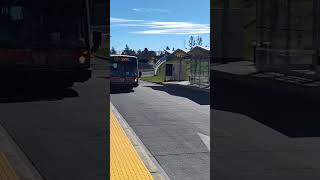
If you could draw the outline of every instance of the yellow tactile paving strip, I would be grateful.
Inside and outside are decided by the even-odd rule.
[[[0,180],[19,180],[19,179],[13,168],[4,154],[5,153],[0,152]]]
[[[113,180],[153,180],[152,176],[146,167],[126,135],[120,124],[115,116],[111,110],[110,112],[110,179]]]

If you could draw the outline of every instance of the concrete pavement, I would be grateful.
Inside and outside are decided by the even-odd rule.
[[[252,83],[244,83],[234,78],[225,78],[218,76],[213,76],[214,89],[211,93],[212,110],[211,111],[211,121],[214,122],[213,141],[212,177],[216,180],[257,179],[267,180],[288,179],[294,180],[302,179],[315,180],[320,178],[320,159],[317,152],[320,150],[319,117],[320,114],[317,105],[320,100],[284,91],[277,91],[277,86],[273,86],[269,88]]]
[[[188,88],[190,89],[203,91],[209,93],[210,93],[210,86],[209,84],[204,86],[205,85],[197,84],[191,84],[190,81],[172,81],[168,82],[162,82],[161,84],[169,86],[179,86],[184,88]]]
[[[92,63],[93,70],[93,77],[88,81],[84,83],[75,84],[73,88],[60,91],[55,91],[21,92],[2,101],[2,97],[0,97],[0,123],[8,132],[37,169],[44,179],[53,180],[86,180],[90,179],[95,180],[105,180],[109,176],[106,171],[109,162],[107,153],[109,149],[108,124],[106,124],[109,113],[108,84],[106,77],[108,67],[106,61],[94,59]]]
[[[172,180],[195,180],[205,180],[210,179],[210,159],[209,150],[206,144],[203,140],[203,137],[210,137],[210,131],[209,93],[197,91],[180,87],[166,86],[140,81],[140,86],[133,91],[128,93],[116,92],[111,93],[111,101],[125,119],[147,148],[155,158],[163,169]]]

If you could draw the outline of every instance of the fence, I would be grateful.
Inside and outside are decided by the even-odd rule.
[[[193,84],[207,86],[209,85],[210,69],[210,59],[206,59],[190,59],[189,61],[190,63],[189,68],[190,74],[189,78],[191,84]]]
[[[309,74],[316,70],[315,67],[318,66],[319,53],[317,51],[317,47],[319,43],[319,29],[318,31],[319,23],[319,0],[303,0],[299,1],[281,0],[283,1],[275,0],[261,0],[257,2],[257,23],[256,32],[257,32],[255,52],[254,58],[256,66],[259,70],[266,71],[277,71],[283,73],[290,73],[298,71],[304,71],[309,73]],[[296,75],[309,76],[309,75],[299,73]]]

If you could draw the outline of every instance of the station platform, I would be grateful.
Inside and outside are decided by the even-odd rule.
[[[113,180],[153,180],[152,176],[132,144],[129,139],[125,132],[120,125],[119,121],[110,109],[110,179]]]
[[[17,180],[21,179],[19,178],[11,164],[7,158],[7,156],[2,152],[0,152],[0,179],[3,180]]]

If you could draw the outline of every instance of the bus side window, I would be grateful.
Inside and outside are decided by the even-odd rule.
[[[14,6],[10,7],[10,16],[12,20],[22,20],[23,18],[23,8],[19,6]]]

